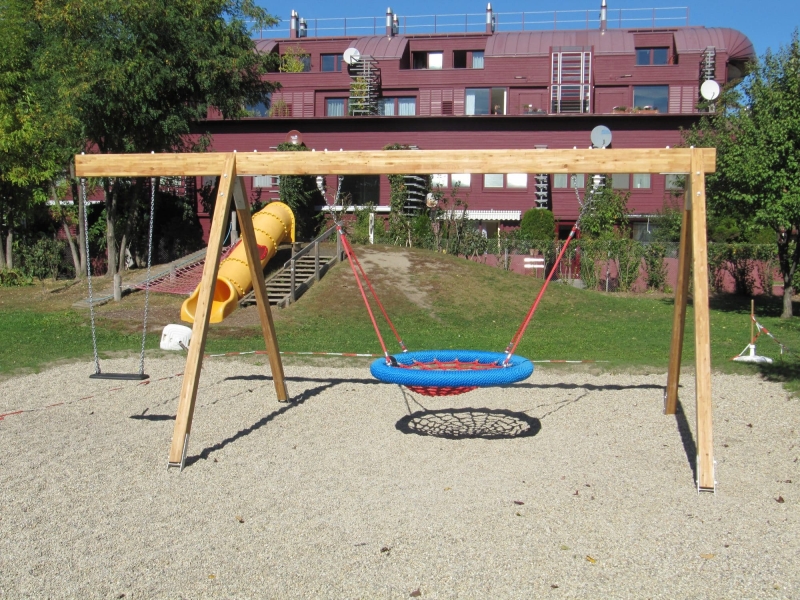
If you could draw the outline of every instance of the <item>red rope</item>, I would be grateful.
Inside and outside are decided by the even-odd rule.
[[[364,289],[353,262],[353,258],[350,246],[346,242],[346,240],[341,229],[337,224],[337,230],[343,241],[343,247],[347,255],[350,266],[355,278],[370,318],[383,351],[384,355],[388,360],[389,354],[381,334]]]
[[[403,352],[408,351],[398,332],[393,324],[373,287],[362,266],[354,252],[350,252],[349,254],[353,259],[371,292],[374,299],[381,311],[387,323],[391,329],[395,337]],[[340,229],[343,245],[350,250],[352,250],[348,239]]]
[[[577,222],[573,227],[541,289],[529,311],[526,318],[512,338],[505,350],[506,356],[503,365],[507,364],[517,347],[529,324],[537,308],[539,303],[545,292],[567,248],[574,237],[578,228]]]

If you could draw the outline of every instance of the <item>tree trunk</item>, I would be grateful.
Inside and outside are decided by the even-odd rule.
[[[791,239],[787,231],[782,227],[778,232],[778,258],[784,285],[783,298],[783,310],[780,318],[792,318],[793,314],[792,297],[794,293],[793,282],[797,266],[800,259],[800,243],[795,241],[793,250],[790,246]]]
[[[781,316],[781,318],[792,318],[793,314],[792,300],[793,292],[792,281],[793,277],[788,274],[784,273],[783,309]]]
[[[80,192],[77,180],[73,178],[71,184],[73,200],[78,209],[77,241],[76,242],[78,247],[80,272],[79,278],[87,273],[86,260],[86,242],[85,219],[85,201]]]
[[[0,242],[0,270],[1,270],[5,269],[6,261],[4,245]],[[0,238],[2,238],[2,230],[0,230]]]
[[[127,233],[124,233],[120,243],[118,260],[117,271],[118,273],[122,273],[125,269],[126,263],[126,252],[128,241]]]
[[[106,212],[106,234],[107,256],[107,270],[106,275],[113,277],[117,272],[117,265],[118,261],[115,228],[117,208],[117,191],[115,183],[108,179],[104,180],[104,196]]]
[[[59,218],[61,222],[65,237],[70,249],[73,261],[75,272],[75,278],[78,279],[81,277],[80,264],[80,260],[75,241],[70,230],[65,211],[61,204],[56,192],[55,186],[51,183],[50,187],[51,197],[55,207],[57,207]]]
[[[81,269],[80,259],[75,242],[71,234],[68,224],[62,213],[62,226],[71,251],[71,253],[75,270],[75,279],[81,279]]]
[[[77,206],[78,210],[77,242],[80,260],[80,277],[87,273],[86,238],[87,233],[85,229],[85,205],[86,199],[81,192],[79,185],[79,181],[75,173],[74,159],[70,159],[68,168],[73,202]]]
[[[10,270],[14,268],[13,257],[12,248],[13,250],[13,229],[9,227],[6,237],[6,248],[5,252],[6,254],[6,268]]]

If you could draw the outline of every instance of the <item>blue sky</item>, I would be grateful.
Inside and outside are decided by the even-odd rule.
[[[746,34],[754,44],[757,53],[761,55],[770,47],[774,50],[790,41],[793,30],[800,25],[800,0],[697,0],[693,2],[666,0],[607,0],[612,18],[614,9],[635,9],[662,7],[689,6],[689,24],[734,28]],[[382,17],[389,5],[397,15],[463,14],[467,13],[479,15],[485,12],[486,0],[426,2],[422,0],[385,0],[379,3],[374,0],[358,2],[307,0],[292,0],[276,3],[265,0],[257,0],[268,12],[285,20],[288,28],[289,13],[293,9],[307,19],[370,17]],[[599,12],[600,0],[530,0],[526,2],[519,0],[496,0],[491,3],[497,13],[513,13],[543,11],[589,10],[593,17]]]

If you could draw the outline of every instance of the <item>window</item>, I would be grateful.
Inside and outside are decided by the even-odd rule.
[[[668,63],[669,55],[668,48],[636,48],[636,65],[667,65]]]
[[[379,204],[380,194],[380,176],[376,175],[363,175],[357,176],[349,175],[343,177],[341,188],[341,195],[349,194],[352,204],[359,206],[371,204],[375,205]]]
[[[384,116],[395,116],[395,110],[396,98],[382,98],[378,100],[378,114]]]
[[[469,115],[506,114],[506,88],[467,88],[465,91],[465,113]]]
[[[471,174],[452,174],[451,179],[452,186],[454,187],[458,186],[462,188],[466,187],[470,187],[471,181]]]
[[[649,220],[646,222],[635,222],[631,223],[632,229],[632,236],[635,241],[648,243],[653,241],[653,230],[655,227],[650,224]]]
[[[328,98],[326,101],[326,116],[333,117],[343,117],[345,114],[345,98]]]
[[[339,54],[321,54],[321,70],[324,72],[338,72],[342,70],[342,61],[343,55]]]
[[[503,174],[484,174],[484,188],[503,188],[504,179]]]
[[[485,115],[490,114],[490,90],[487,88],[467,88],[465,91],[465,115]]]
[[[665,180],[665,189],[668,190],[679,191],[684,189],[685,179],[685,175],[671,174],[667,174]]]
[[[526,189],[528,175],[523,173],[511,173],[507,174],[484,174],[484,188],[498,188],[519,189]]]
[[[265,102],[261,102],[253,105],[247,105],[246,109],[248,113],[248,116],[255,117],[264,117],[268,116],[269,110]]]
[[[527,188],[527,174],[511,173],[506,175],[507,188],[515,189],[523,189]]]
[[[650,189],[651,185],[651,176],[648,172],[647,174],[633,174],[633,189]]]
[[[398,98],[381,98],[378,102],[378,114],[385,116],[414,116],[416,113],[416,98],[410,97],[400,97]]]
[[[573,188],[584,189],[585,185],[585,174],[553,174],[553,188],[562,188],[560,189]]]
[[[431,177],[431,183],[432,187],[447,187],[448,183],[448,174],[432,174]]]
[[[280,182],[280,177],[271,175],[263,175],[259,176],[253,176],[253,188],[269,188],[278,187]]]
[[[482,69],[484,65],[484,51],[477,51],[457,50],[453,52],[453,68],[465,68]]]
[[[637,109],[654,109],[661,113],[668,113],[668,107],[669,86],[664,85],[662,86],[634,86],[633,91],[633,106]]]
[[[412,97],[402,97],[398,99],[398,114],[401,116],[412,116],[416,115],[416,98]]]
[[[412,52],[412,69],[430,69],[441,70],[443,66],[443,52]]]
[[[553,188],[568,188],[568,175],[563,173],[553,174]]]
[[[630,183],[629,174],[614,173],[612,176],[612,189],[629,189]]]

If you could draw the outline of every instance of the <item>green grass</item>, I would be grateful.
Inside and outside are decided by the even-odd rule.
[[[423,251],[382,248],[378,251],[360,249],[379,295],[409,349],[459,348],[502,351],[523,319],[543,281],[459,259]],[[611,370],[666,371],[672,326],[673,300],[667,296],[608,294],[552,283],[516,352],[533,360],[555,359],[608,361],[604,368]],[[71,308],[71,302],[80,297],[80,289],[61,301],[50,291],[35,287],[0,291],[0,373],[7,374],[22,369],[37,370],[56,360],[92,360],[87,311]],[[274,313],[281,350],[297,351],[381,353],[380,347],[347,263],[338,265],[298,303]],[[722,295],[711,301],[712,368],[726,372],[755,373],[783,382],[793,391],[800,389],[800,365],[795,355],[780,357],[779,346],[764,335],[758,340],[758,353],[776,359],[774,366],[753,366],[730,361],[750,341],[749,298]],[[125,298],[120,305],[107,305],[98,309],[98,343],[104,354],[125,351],[137,354],[140,344],[142,293]],[[249,309],[252,323],[212,325],[206,352],[247,351],[265,347],[253,309]],[[781,298],[757,298],[757,319],[790,349],[800,349],[800,318],[780,320]],[[146,347],[156,349],[161,325],[176,321],[180,298],[153,295],[155,322]],[[693,309],[689,306],[682,363],[694,365]],[[381,326],[390,353],[399,349],[388,326]],[[384,259],[407,260],[407,269],[396,269]],[[381,268],[369,262],[370,257],[381,257]]]

